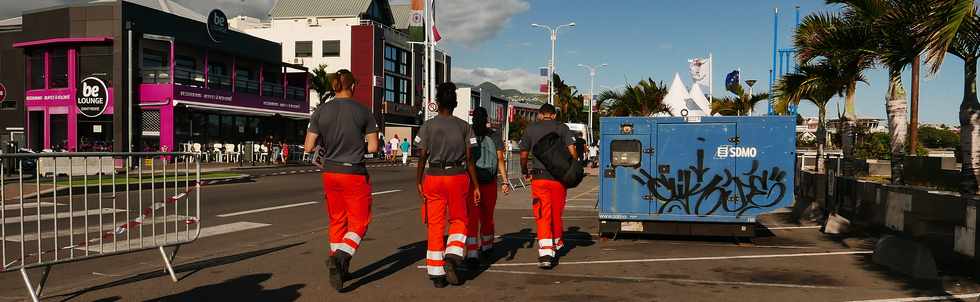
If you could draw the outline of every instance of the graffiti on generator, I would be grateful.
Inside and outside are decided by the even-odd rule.
[[[670,177],[668,166],[658,167],[658,174],[655,178],[643,169],[639,169],[640,175],[633,175],[632,178],[647,188],[652,195],[645,199],[660,203],[658,214],[678,214],[703,216],[714,215],[720,210],[726,213],[734,213],[737,218],[750,210],[771,207],[780,203],[786,195],[786,172],[776,167],[768,169],[760,169],[758,160],[752,160],[752,166],[748,172],[738,175],[727,169],[715,174],[705,181],[712,169],[704,167],[704,149],[697,149],[697,166],[690,166],[686,169],[677,169],[676,176]],[[701,211],[704,205],[707,211]]]

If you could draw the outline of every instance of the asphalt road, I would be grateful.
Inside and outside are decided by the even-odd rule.
[[[252,170],[245,173],[261,176],[251,182],[203,187],[201,209],[202,238],[181,248],[174,261],[181,280],[174,284],[163,270],[160,252],[152,250],[54,266],[44,292],[47,301],[544,301],[863,301],[929,301],[957,296],[967,301],[975,300],[980,287],[965,277],[948,276],[938,282],[918,282],[887,272],[870,263],[870,248],[874,238],[836,238],[823,235],[814,227],[791,224],[782,213],[763,217],[761,235],[750,243],[721,238],[632,237],[607,240],[596,237],[595,203],[597,182],[594,176],[572,191],[565,217],[569,250],[555,270],[545,272],[535,267],[534,225],[526,190],[501,197],[497,212],[498,238],[494,265],[475,272],[463,286],[434,290],[419,266],[424,264],[425,238],[412,167],[376,167],[371,169],[374,195],[373,221],[352,266],[356,280],[349,282],[345,293],[337,293],[328,285],[323,263],[327,248],[325,232],[326,218],[318,174],[310,167],[291,167],[282,169]],[[0,301],[22,301],[27,293],[19,273],[0,273]],[[37,281],[42,269],[31,269],[32,278]],[[930,300],[901,300],[916,297],[934,297]]]

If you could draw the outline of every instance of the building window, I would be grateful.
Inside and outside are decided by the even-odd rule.
[[[171,59],[170,55],[171,47],[170,42],[150,39],[142,39],[141,63],[142,75],[142,83],[149,84],[165,84],[170,83],[171,79],[170,72],[170,65]]]
[[[295,41],[295,58],[301,58],[312,57],[313,52],[312,45],[312,41]]]
[[[258,95],[259,91],[258,73],[257,72],[258,66],[254,63],[242,60],[238,60],[236,68],[236,74],[235,78],[236,84],[236,92]]]
[[[334,40],[326,40],[322,42],[322,57],[340,57],[340,41]]]
[[[408,52],[402,49],[387,45],[385,46],[384,61],[384,65],[385,71],[405,76],[409,76],[408,67]]]
[[[34,49],[28,52],[29,75],[29,85],[28,89],[45,89],[44,68],[44,50]]]
[[[409,93],[409,80],[405,79],[405,78],[393,75],[385,75],[385,101],[403,104],[410,104]]]
[[[107,86],[112,87],[113,83],[112,70],[113,65],[112,46],[80,46],[78,53],[78,75],[80,79],[92,76],[94,76],[106,81]]]
[[[49,83],[49,88],[68,88],[68,52],[67,48],[56,48],[49,53],[49,70],[50,76]]]

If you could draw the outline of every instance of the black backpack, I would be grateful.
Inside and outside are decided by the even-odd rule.
[[[561,137],[556,133],[553,132],[546,135],[536,142],[532,150],[534,157],[544,165],[548,173],[567,188],[572,188],[576,187],[581,183],[585,176],[584,167],[569,152]]]

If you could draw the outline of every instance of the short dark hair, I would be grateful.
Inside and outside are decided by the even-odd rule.
[[[473,109],[472,117],[473,115],[473,120],[478,120],[487,121],[488,119],[488,113],[486,109],[482,107],[477,107]]]
[[[548,114],[556,114],[557,112],[556,108],[553,105],[549,104],[544,104],[540,107],[539,112],[539,113]]]
[[[436,100],[440,109],[447,109],[451,110],[456,108],[457,104],[456,95],[456,91],[457,87],[454,83],[450,82],[445,82],[437,86]]]
[[[334,73],[330,80],[331,88],[336,90],[338,87],[342,90],[352,90],[356,82],[354,76],[350,70],[346,69],[340,69]]]

